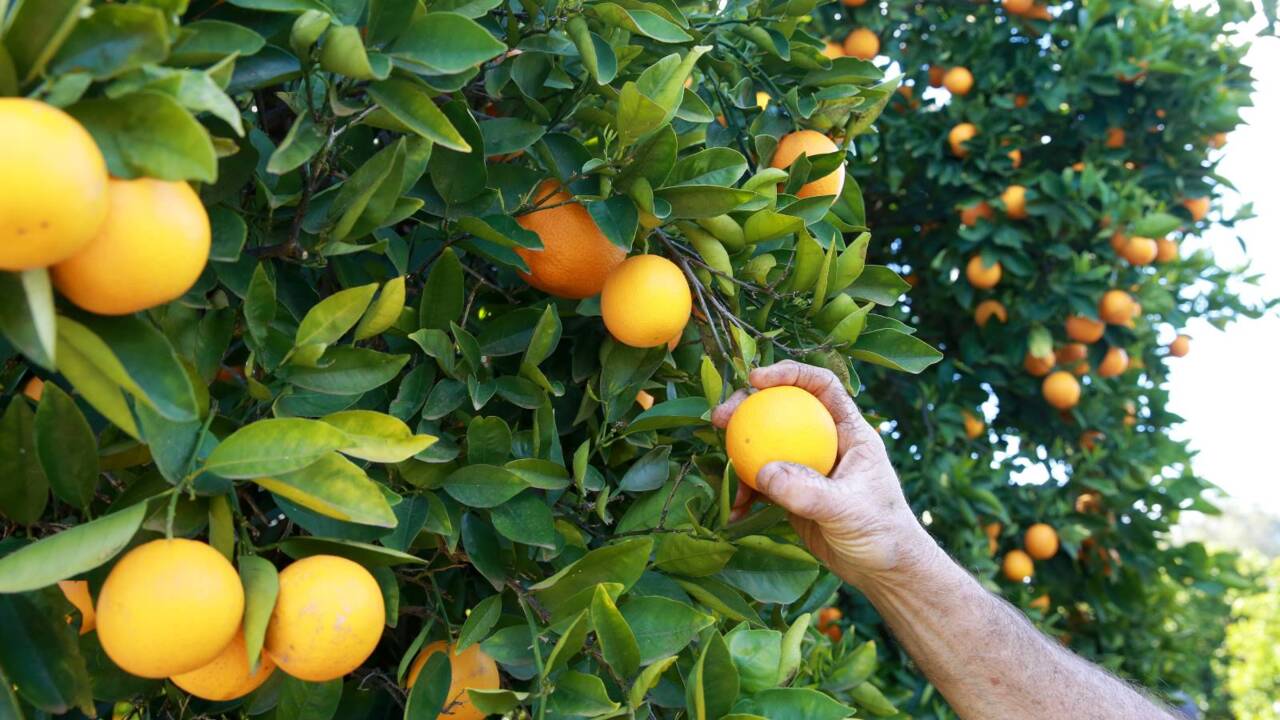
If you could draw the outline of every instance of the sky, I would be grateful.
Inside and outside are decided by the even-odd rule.
[[[1187,440],[1198,453],[1192,464],[1198,474],[1245,503],[1280,517],[1280,403],[1280,308],[1257,320],[1243,319],[1220,331],[1203,321],[1194,321],[1182,330],[1193,338],[1191,354],[1181,359],[1170,359],[1170,409],[1187,420],[1172,431],[1174,438]],[[1245,60],[1253,68],[1256,82],[1254,106],[1241,112],[1245,123],[1229,136],[1218,171],[1235,185],[1239,193],[1227,190],[1222,202],[1229,210],[1251,201],[1258,216],[1231,229],[1217,227],[1202,238],[1186,240],[1186,248],[1210,246],[1223,267],[1234,268],[1248,262],[1252,271],[1265,273],[1260,288],[1243,290],[1249,298],[1280,298],[1280,207],[1277,171],[1280,152],[1280,38],[1257,39]],[[1244,238],[1247,250],[1241,250],[1236,236]]]

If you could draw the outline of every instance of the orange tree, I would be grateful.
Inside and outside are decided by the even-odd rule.
[[[1180,419],[1167,410],[1167,368],[1195,345],[1178,332],[1193,317],[1221,324],[1265,309],[1241,304],[1228,282],[1251,281],[1217,266],[1209,250],[1190,252],[1181,245],[1216,221],[1229,226],[1239,218],[1221,213],[1216,200],[1227,183],[1214,172],[1221,147],[1252,87],[1236,28],[1254,13],[1249,3],[1223,2],[1213,13],[1162,2],[1074,2],[1049,8],[1029,2],[837,4],[820,8],[821,27],[837,40],[857,30],[870,30],[903,74],[903,85],[876,129],[853,144],[869,162],[853,169],[879,236],[870,257],[901,272],[916,287],[894,314],[944,351],[946,358],[919,381],[864,373],[865,403],[892,419],[892,447],[909,497],[944,546],[1066,645],[1159,693],[1184,692],[1218,714],[1226,705],[1224,687],[1209,665],[1229,617],[1225,589],[1241,583],[1231,556],[1210,554],[1197,542],[1173,548],[1166,534],[1182,510],[1212,511],[1202,494],[1212,487],[1191,470],[1189,450],[1166,433]],[[892,699],[914,717],[949,716],[944,704],[898,657],[881,668]],[[878,638],[883,633],[864,601],[851,594],[846,601],[860,630]],[[1025,537],[1035,522],[1055,529],[1061,548]]]
[[[919,374],[942,356],[887,312],[909,286],[889,267],[866,263],[870,226],[853,170],[869,160],[851,152],[890,99],[897,83],[860,58],[830,58],[806,0],[537,2],[493,0],[0,0],[0,517],[0,704],[7,718],[67,713],[119,717],[264,716],[295,718],[571,717],[828,718],[894,710],[876,682],[877,646],[810,621],[837,589],[770,506],[730,522],[736,483],[708,410],[754,366],[790,356],[829,366],[854,388],[870,366]]]

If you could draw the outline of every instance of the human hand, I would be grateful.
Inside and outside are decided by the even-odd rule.
[[[890,579],[898,572],[922,561],[936,548],[908,506],[879,433],[867,423],[835,374],[828,370],[788,360],[751,371],[749,381],[756,390],[785,385],[796,386],[813,394],[830,412],[837,426],[838,462],[830,477],[825,477],[810,468],[795,463],[773,462],[765,465],[755,477],[760,493],[789,512],[792,525],[810,550],[842,578],[860,587]],[[749,393],[740,389],[712,412],[712,423],[723,430],[733,413]],[[742,483],[734,510],[739,513],[751,505],[752,489]]]

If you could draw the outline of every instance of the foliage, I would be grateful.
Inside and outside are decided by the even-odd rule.
[[[1236,600],[1233,613],[1235,620],[1227,632],[1226,648],[1228,655],[1227,682],[1232,696],[1231,710],[1239,720],[1264,720],[1275,717],[1280,709],[1276,703],[1280,693],[1280,631],[1280,561],[1272,561],[1266,571],[1260,587],[1254,592]]]

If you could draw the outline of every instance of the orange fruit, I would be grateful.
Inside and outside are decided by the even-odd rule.
[[[1122,231],[1118,230],[1112,234],[1110,241],[1111,246],[1117,254],[1121,254],[1124,250],[1128,243],[1129,238]]]
[[[1101,495],[1096,491],[1089,490],[1083,492],[1078,495],[1075,501],[1075,512],[1082,514],[1092,513],[1101,511],[1102,503]]]
[[[0,98],[0,137],[7,138],[0,146],[0,271],[17,271],[51,266],[79,251],[97,235],[108,213],[108,175],[105,160],[91,135],[71,116],[58,108],[39,101],[15,97]]]
[[[1115,289],[1105,292],[1099,304],[1099,317],[1108,324],[1123,325],[1129,323],[1133,318],[1135,302],[1131,295],[1122,290]]]
[[[275,669],[275,665],[267,653],[261,653],[256,671],[250,668],[243,631],[238,631],[232,640],[214,660],[198,669],[171,677],[171,681],[180,688],[197,697],[212,701],[227,701],[247,695],[265,682]]]
[[[641,390],[637,392],[635,400],[642,410],[648,410],[653,407],[655,400],[653,395],[644,390]]]
[[[1048,560],[1056,554],[1059,548],[1059,541],[1057,533],[1050,525],[1043,523],[1036,523],[1028,528],[1024,537],[1024,546],[1028,555],[1035,560]]]
[[[843,632],[841,627],[837,625],[832,625],[820,631],[829,638],[834,643],[840,642],[843,636]]]
[[[948,134],[947,140],[953,155],[960,158],[968,157],[969,150],[965,147],[965,143],[974,137],[978,132],[977,128],[974,124],[967,122],[963,122],[952,127]]]
[[[1209,197],[1205,197],[1191,198],[1183,200],[1182,204],[1188,211],[1191,215],[1193,221],[1198,222],[1204,219],[1209,212],[1211,201]]]
[[[322,682],[338,678],[356,669],[370,656],[380,640],[385,620],[383,597],[378,583],[364,567],[348,559],[330,555],[314,555],[295,561],[280,572],[278,597],[266,631],[265,650],[282,670],[293,677],[312,682]]]
[[[839,608],[833,607],[824,607],[819,611],[817,626],[819,630],[823,630],[839,622],[843,617],[843,613]]]
[[[941,87],[945,73],[945,67],[935,65],[928,68],[928,81],[930,86],[936,88]]]
[[[1103,337],[1105,330],[1105,323],[1084,316],[1072,315],[1067,318],[1066,325],[1066,334],[1072,341],[1089,344],[1095,343]]]
[[[985,430],[985,425],[983,421],[965,409],[962,413],[965,434],[970,440],[974,440],[982,436]]]
[[[442,720],[482,720],[489,716],[477,708],[471,701],[467,690],[495,690],[500,688],[500,678],[496,662],[482,650],[478,644],[471,645],[459,653],[454,654],[452,645],[440,640],[431,643],[422,648],[410,669],[406,683],[409,688],[413,687],[422,669],[430,657],[437,652],[446,654],[451,667],[451,681],[444,707],[439,716]]]
[[[825,476],[835,464],[838,445],[835,423],[825,406],[809,392],[795,386],[776,386],[756,392],[743,401],[733,413],[726,430],[726,445],[727,453],[739,478],[754,490],[758,471],[770,462],[783,461],[805,465]]]
[[[1026,107],[1029,101],[1028,95],[1020,93],[1015,95],[1014,102],[1015,107],[1020,109]]]
[[[1028,351],[1024,357],[1023,366],[1026,371],[1034,377],[1042,377],[1048,374],[1053,369],[1056,359],[1052,356],[1046,358],[1037,356]]]
[[[98,636],[108,657],[126,672],[146,678],[164,678],[201,668],[218,656],[240,628],[244,604],[243,589],[238,574],[224,556],[205,543],[179,538],[147,542],[126,553],[113,567],[101,589],[96,607]]]
[[[1098,368],[1098,374],[1104,378],[1116,377],[1122,374],[1128,369],[1129,363],[1129,357],[1124,349],[1117,347],[1111,347],[1108,350]]]
[[[540,185],[533,195],[534,201],[545,207],[516,217],[517,223],[538,235],[543,244],[541,251],[517,247],[516,251],[530,268],[530,274],[520,273],[521,278],[534,287],[554,296],[573,299],[588,298],[601,292],[608,274],[623,261],[627,252],[611,242],[600,230],[584,206],[571,202],[572,196],[561,188],[555,181],[547,180]]]
[[[608,276],[601,292],[600,306],[603,321],[614,338],[623,343],[634,347],[647,348],[666,344],[683,330],[691,315],[692,297],[688,282],[678,266],[663,256],[646,254],[630,257],[615,268]]]
[[[771,167],[787,169],[803,154],[810,158],[839,151],[838,146],[827,136],[813,130],[799,130],[783,136],[779,141],[770,163]],[[821,196],[840,196],[845,182],[845,164],[843,161],[836,169],[822,177],[808,182],[797,191],[796,196],[802,198]]]
[[[1130,236],[1120,251],[1121,256],[1133,265],[1140,266],[1145,266],[1156,260],[1158,253],[1157,240],[1138,236]]]
[[[1190,347],[1190,338],[1185,335],[1179,335],[1169,344],[1169,352],[1172,357],[1184,357],[1189,353]]]
[[[177,299],[193,286],[205,268],[211,248],[211,231],[208,216],[197,194],[185,182],[168,182],[143,178],[135,180],[111,179],[108,186],[109,210],[98,234],[78,252],[54,266],[52,276],[54,284],[63,295],[83,309],[102,315],[123,315],[155,307]]]
[[[1005,207],[1006,215],[1011,219],[1024,219],[1027,217],[1026,204],[1026,189],[1023,185],[1014,184],[1008,186],[1001,196],[1001,200]]]
[[[1002,525],[998,522],[992,522],[983,526],[983,530],[988,542],[989,555],[994,556],[998,548],[999,542],[999,536],[1002,530]]]
[[[1021,550],[1015,549],[1006,553],[1002,562],[1002,572],[1005,578],[1013,582],[1022,583],[1034,574],[1034,564],[1031,557]]]
[[[44,382],[41,378],[33,377],[28,380],[23,389],[23,395],[33,402],[38,403],[42,398],[44,387]]]
[[[879,54],[880,41],[873,31],[866,28],[858,28],[851,32],[845,39],[843,43],[843,48],[846,55],[870,61]]]
[[[1081,161],[1072,164],[1071,167],[1075,172],[1079,173],[1084,171],[1085,167],[1085,163]]]
[[[1029,602],[1029,608],[1034,609],[1047,614],[1050,610],[1051,606],[1049,594],[1043,594]]]
[[[1022,154],[1020,149],[1015,149],[1008,152],[1007,156],[1010,160],[1014,169],[1020,168],[1022,161]]]
[[[950,92],[955,95],[962,96],[967,95],[972,89],[974,82],[974,78],[971,72],[966,68],[962,66],[958,66],[950,68],[946,71],[943,77],[943,86]]]
[[[1076,342],[1066,344],[1058,348],[1055,354],[1055,358],[1058,364],[1069,365],[1084,360],[1087,356],[1088,352],[1087,347],[1082,343]]]
[[[1179,250],[1177,242],[1168,238],[1160,238],[1156,240],[1157,247],[1157,251],[1155,259],[1157,263],[1166,263],[1178,259],[1179,255]]]
[[[1120,128],[1113,127],[1106,130],[1105,148],[1114,149],[1122,148],[1125,144],[1126,136],[1124,130]]]
[[[1067,410],[1074,407],[1080,400],[1081,390],[1079,383],[1071,373],[1060,370],[1052,373],[1045,378],[1042,384],[1042,393],[1046,401],[1052,406],[1060,410]]]
[[[821,53],[824,56],[832,60],[845,56],[843,46],[839,43],[829,40],[827,40]]]
[[[858,7],[862,6],[866,4],[867,0],[842,0],[842,4],[848,7]]]
[[[1002,5],[1007,12],[1017,15],[1023,15],[1029,12],[1033,6],[1033,0],[1002,0]]]
[[[1087,451],[1091,451],[1095,449],[1098,443],[1105,439],[1105,435],[1101,432],[1096,430],[1088,430],[1081,434],[1079,441],[1081,448]]]
[[[994,212],[989,203],[984,200],[962,208],[960,209],[960,220],[962,224],[968,227],[972,227],[976,225],[979,219],[984,219],[991,220],[994,216]]]
[[[972,286],[979,289],[989,289],[994,287],[1000,282],[1002,275],[1002,265],[997,261],[990,265],[986,264],[980,255],[973,255],[966,265],[966,277]]]
[[[1216,149],[1221,149],[1227,142],[1227,133],[1223,132],[1218,132],[1209,138],[1208,143],[1210,146]]]
[[[58,582],[58,586],[68,601],[80,612],[82,620],[80,630],[81,635],[87,634],[96,628],[96,615],[89,589],[88,582],[83,580],[64,580]],[[73,622],[73,617],[67,616],[68,623]]]
[[[991,299],[981,301],[975,310],[975,322],[980,327],[985,327],[986,323],[993,317],[1003,324],[1008,320],[1007,311],[1004,305],[998,301]]]

